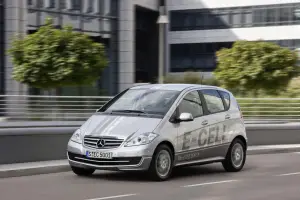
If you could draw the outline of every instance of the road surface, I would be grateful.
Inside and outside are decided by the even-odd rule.
[[[152,182],[144,178],[143,174],[137,173],[107,172],[98,172],[91,177],[78,177],[70,172],[42,175],[0,179],[0,200],[102,200],[106,199],[133,200],[242,200],[299,200],[300,196],[300,153],[287,153],[283,154],[252,155],[247,157],[247,161],[243,171],[236,173],[225,173],[220,163],[202,166],[182,168],[175,171],[172,179],[166,182]]]

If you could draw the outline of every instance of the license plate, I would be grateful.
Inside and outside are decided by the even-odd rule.
[[[89,158],[98,158],[107,159],[111,159],[113,154],[112,152],[96,152],[86,151],[86,156]]]

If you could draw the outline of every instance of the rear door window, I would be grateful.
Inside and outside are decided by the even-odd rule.
[[[229,109],[230,105],[230,97],[229,93],[223,91],[219,91],[220,94],[224,101],[225,107],[227,109]]]
[[[224,111],[225,109],[222,99],[218,91],[210,89],[205,89],[200,91],[203,95],[204,99],[205,99],[208,111],[212,114],[212,113],[216,113]]]

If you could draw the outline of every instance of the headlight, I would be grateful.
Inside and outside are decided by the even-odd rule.
[[[127,142],[126,141],[125,147],[135,146],[148,144],[149,143],[153,141],[158,135],[154,133],[146,133],[142,134],[131,139]]]
[[[81,133],[80,129],[79,129],[75,131],[71,138],[72,141],[80,144],[82,143]]]

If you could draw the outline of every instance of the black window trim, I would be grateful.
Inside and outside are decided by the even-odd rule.
[[[225,111],[228,111],[230,109],[231,103],[231,97],[229,93],[225,91],[221,90],[217,90],[217,91],[219,94],[222,100],[224,105]],[[222,95],[221,92],[223,92],[229,95],[229,106],[226,106],[226,104],[225,100]]]
[[[207,115],[222,113],[222,112],[226,112],[225,106],[221,95],[220,94],[217,89],[204,88],[199,91],[200,93],[201,91],[201,96],[202,94],[205,102],[205,104],[206,108],[208,113],[210,113]],[[225,109],[217,112],[210,112],[208,109],[206,101],[204,96],[202,92],[204,90],[214,90],[219,94],[223,104],[224,108]]]

